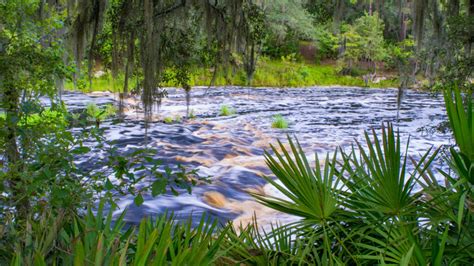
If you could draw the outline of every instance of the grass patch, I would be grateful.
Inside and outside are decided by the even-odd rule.
[[[163,119],[163,123],[167,124],[180,123],[181,123],[182,119],[181,120],[181,116],[177,115],[173,118],[174,117],[166,117]]]
[[[227,116],[234,115],[236,113],[235,109],[226,105],[222,105],[220,109],[220,111],[219,115],[222,116]]]
[[[172,124],[174,121],[172,117],[165,117],[163,120],[164,123],[167,124]]]
[[[364,87],[365,85],[362,77],[339,75],[335,66],[331,65],[318,65],[299,62],[292,62],[277,60],[260,60],[252,82],[252,86],[261,87],[294,87],[317,86],[326,86],[335,85]],[[231,85],[242,86],[246,86],[246,76],[243,70],[237,70],[233,74],[231,70],[227,73],[220,71],[217,73],[214,85],[219,86]],[[196,86],[209,85],[212,77],[212,73],[206,69],[201,68],[193,71],[191,77],[191,85]],[[384,80],[378,83],[369,83],[369,87],[398,87],[398,79],[392,79],[390,80]],[[167,86],[177,86],[172,81],[162,85]]]
[[[105,105],[104,107],[100,107],[95,104],[96,103],[90,102],[92,103],[88,103],[86,107],[85,112],[89,120],[97,122],[99,122],[111,117],[112,117],[117,113],[117,109],[114,105],[110,104]]]
[[[272,128],[284,129],[288,128],[288,123],[286,119],[281,115],[278,114],[273,117]]]
[[[196,114],[194,113],[194,109],[191,109],[188,116],[189,116],[189,119],[193,119],[196,118]]]
[[[326,86],[335,85],[364,87],[365,85],[363,78],[359,76],[339,75],[335,65],[318,65],[299,62],[263,59],[259,61],[253,80],[252,85],[258,87],[295,87],[318,86]],[[99,78],[93,78],[91,88],[86,80],[82,80],[78,82],[78,89],[85,92],[96,91],[103,91],[122,92],[123,88],[123,75],[119,75],[115,81],[114,81],[109,73]],[[214,84],[216,86],[225,86],[229,85],[242,86],[246,86],[246,76],[243,70],[239,69],[232,71],[225,72],[219,69]],[[189,85],[194,86],[208,86],[212,78],[212,72],[206,68],[195,67],[191,72]],[[398,87],[399,83],[397,78],[391,79],[383,80],[378,83],[369,83],[369,87]],[[170,80],[159,85],[166,87],[175,87],[179,86],[176,81]],[[72,82],[67,82],[65,88],[72,91],[74,87]],[[136,78],[130,80],[130,87],[136,86]],[[173,70],[166,70],[168,72]]]

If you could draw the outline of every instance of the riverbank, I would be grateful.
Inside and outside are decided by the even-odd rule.
[[[252,82],[252,86],[257,87],[298,87],[321,86],[340,86],[365,87],[366,85],[362,76],[339,75],[335,64],[323,64],[319,65],[301,62],[297,62],[281,60],[260,60]],[[110,91],[117,92],[122,91],[123,75],[119,75],[115,83],[110,73],[100,71],[96,73],[92,81],[92,88],[89,88],[87,80],[83,79],[78,82],[79,89],[86,92],[95,91]],[[239,69],[234,70],[230,69],[226,72],[221,70],[217,71],[213,86],[247,86],[246,76],[243,70]],[[192,86],[208,86],[211,82],[213,75],[211,70],[203,68],[196,68],[191,71],[189,84]],[[368,87],[386,88],[387,87],[398,87],[399,83],[398,79],[392,75],[383,75],[375,78],[373,82],[369,82]],[[160,84],[164,87],[175,87],[179,85],[172,79],[167,82]],[[67,82],[65,88],[72,91],[73,87],[72,82]],[[136,86],[136,80],[129,80],[131,89]],[[173,75],[172,70],[165,72],[171,76]]]

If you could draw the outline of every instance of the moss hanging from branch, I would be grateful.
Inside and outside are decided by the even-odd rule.
[[[413,27],[414,39],[415,39],[417,43],[417,47],[420,47],[422,42],[423,34],[424,22],[427,5],[427,0],[415,0],[413,6],[413,16],[414,20]]]

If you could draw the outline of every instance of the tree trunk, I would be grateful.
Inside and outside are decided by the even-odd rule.
[[[247,77],[247,86],[251,86],[255,69],[256,62],[255,53],[255,45],[252,41],[252,43],[250,46],[250,51],[247,57],[247,59],[245,65]]]
[[[29,201],[24,188],[25,187],[22,183],[21,176],[20,174],[23,167],[17,142],[17,138],[19,113],[19,97],[20,99],[19,91],[10,86],[5,86],[3,103],[6,113],[6,133],[4,137],[6,145],[6,153],[8,177],[8,184],[11,190],[13,203],[16,209],[18,220],[23,220],[27,218],[29,207]]]
[[[333,18],[333,33],[335,34],[339,33],[339,28],[340,22],[344,12],[344,9],[345,5],[344,0],[335,0],[335,4]]]
[[[405,17],[403,10],[404,0],[398,0],[398,14],[399,24],[398,41],[400,42],[404,40],[406,36]]]
[[[185,89],[186,106],[186,119],[189,119],[190,113],[190,104],[191,96],[190,92],[191,90],[191,86],[189,84],[185,84],[183,87],[184,91]]]
[[[125,70],[124,87],[123,89],[124,97],[128,97],[128,81],[131,75],[133,75],[133,68],[134,58],[133,60],[134,52],[134,48],[135,46],[134,41],[135,40],[133,31],[130,35],[128,42],[127,51],[127,61],[125,66]]]

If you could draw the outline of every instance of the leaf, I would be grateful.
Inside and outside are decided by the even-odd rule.
[[[114,186],[113,185],[109,179],[108,177],[106,180],[105,187],[105,189],[110,190],[112,190]]]
[[[399,265],[405,266],[406,264],[406,266],[410,265],[410,261],[413,254],[413,251],[415,247],[415,245],[413,244],[409,251],[401,258]]]
[[[142,196],[140,192],[134,199],[134,202],[136,206],[141,206],[143,204],[144,200],[143,196]]]
[[[154,197],[160,194],[162,194],[166,192],[166,181],[162,180],[156,180],[152,185],[152,196]]]
[[[179,194],[179,192],[175,189],[172,187],[171,188],[171,192],[172,192],[174,196],[178,196]]]
[[[446,243],[447,241],[448,236],[449,226],[447,226],[443,234],[441,241],[441,243],[438,249],[435,260],[433,261],[433,265],[438,266],[438,265],[442,265],[442,261]]]
[[[91,150],[90,148],[85,146],[81,146],[76,148],[71,151],[74,154],[84,154],[90,152]]]
[[[459,200],[458,211],[457,221],[458,227],[458,233],[460,233],[462,225],[462,221],[464,212],[464,207],[466,199],[466,198],[468,191],[465,191],[461,196]]]
[[[79,239],[74,246],[74,265],[76,266],[80,266],[84,264],[85,258],[85,253],[83,244],[81,240]]]

